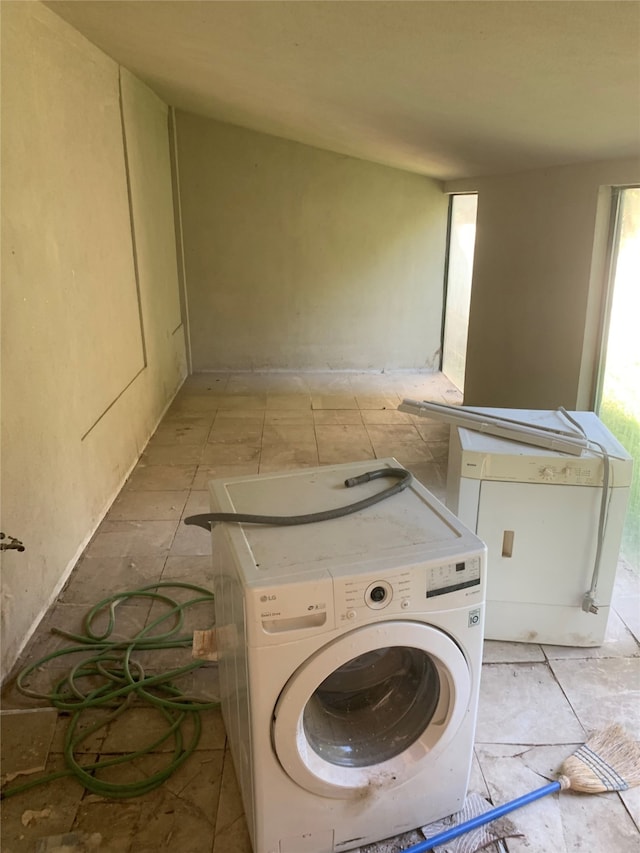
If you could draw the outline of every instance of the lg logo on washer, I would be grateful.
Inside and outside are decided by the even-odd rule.
[[[311,603],[305,607],[308,612],[312,611],[325,610],[327,606],[326,602],[319,603]],[[274,602],[278,600],[278,596],[275,594],[262,594],[259,599],[262,604],[266,604],[270,602]],[[263,613],[260,615],[272,615],[272,613]],[[300,607],[301,610],[305,608]]]
[[[255,620],[254,624],[259,626],[267,635],[274,636],[288,632],[315,629],[323,629],[329,623],[333,624],[333,602],[329,597],[332,592],[332,579],[328,576],[316,581],[310,581],[302,585],[294,583],[279,587],[256,590],[253,605],[247,614],[250,622],[252,612]]]
[[[263,594],[258,598],[262,605],[267,605],[260,608],[260,616],[262,620],[277,618],[283,616],[278,604],[274,604],[277,602],[277,594]]]

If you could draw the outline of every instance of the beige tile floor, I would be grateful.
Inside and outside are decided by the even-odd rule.
[[[66,644],[49,630],[53,626],[77,631],[90,605],[114,592],[166,580],[212,584],[208,536],[200,530],[182,525],[184,515],[207,510],[206,482],[215,476],[258,473],[393,455],[439,497],[444,497],[448,444],[446,427],[396,411],[402,397],[459,403],[458,392],[440,374],[196,374],[187,380],[72,574],[70,581],[30,642],[21,665]],[[616,719],[640,741],[640,596],[637,576],[621,561],[607,638],[602,648],[589,650],[487,641],[471,788],[499,803],[540,786],[593,729]],[[77,782],[64,778],[3,802],[2,853],[56,849],[51,837],[67,833],[67,849],[125,853],[166,850],[182,853],[251,853],[243,813],[220,713],[213,709],[203,713],[204,733],[196,752],[161,788],[135,799],[112,800],[88,793]],[[640,788],[620,794],[552,796],[511,815],[521,837],[509,838],[502,849],[515,853],[578,853],[636,853],[640,848]],[[157,712],[135,707],[82,744],[87,762],[99,755],[117,755],[152,736],[158,725]],[[137,599],[120,608],[118,627],[124,636],[154,618],[160,605]],[[38,713],[21,715],[22,737],[3,737],[3,755],[40,742]],[[186,678],[190,694],[203,699],[216,697],[216,668],[211,663]],[[44,747],[48,771],[63,767],[63,732],[69,718],[59,715],[50,748]],[[10,680],[3,692],[3,709],[36,709],[48,703],[23,697]],[[150,669],[175,666],[189,651],[145,652]],[[69,664],[60,657],[31,680],[46,688]],[[161,748],[129,769],[127,779],[157,768],[163,760]],[[205,627],[211,616],[209,604],[200,606],[188,627]]]

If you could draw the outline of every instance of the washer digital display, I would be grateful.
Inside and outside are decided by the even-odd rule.
[[[430,598],[479,585],[481,581],[480,572],[480,561],[477,557],[461,562],[440,565],[428,569],[427,575],[426,597]]]

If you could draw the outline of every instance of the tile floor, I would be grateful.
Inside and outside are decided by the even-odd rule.
[[[325,374],[295,375],[284,374],[194,375],[187,380],[75,569],[65,589],[43,621],[22,658],[22,665],[66,644],[62,638],[49,633],[52,625],[76,631],[89,607],[105,595],[166,579],[211,585],[209,536],[180,522],[185,515],[207,510],[206,481],[219,475],[250,474],[393,455],[440,498],[444,495],[448,444],[446,427],[396,411],[401,397],[459,402],[457,391],[440,374]],[[591,730],[616,719],[640,741],[640,596],[637,576],[621,561],[606,643],[593,650],[487,642],[471,788],[498,804],[542,785]],[[243,813],[219,711],[203,712],[204,733],[196,752],[159,789],[134,799],[115,800],[88,793],[76,782],[65,778],[4,801],[2,818],[2,853],[59,849],[130,853],[173,849],[182,853],[251,853]],[[501,848],[512,853],[578,853],[636,853],[640,848],[640,788],[623,793],[592,796],[570,794],[549,797],[511,815],[520,837],[509,838]],[[63,731],[69,719],[61,715],[53,721],[44,701],[27,699],[9,681],[3,692],[3,709],[31,709],[13,720],[4,717],[3,755],[28,742],[27,766],[40,744],[48,772],[63,766]],[[80,752],[88,763],[99,755],[116,756],[152,736],[158,723],[156,711],[132,708],[125,724],[119,718],[86,739]],[[159,604],[134,599],[119,609],[119,630],[126,632],[155,618]],[[209,664],[186,678],[190,694],[204,700],[216,696],[216,664]],[[35,672],[30,683],[45,688],[68,666],[65,658],[56,658],[50,667]],[[172,666],[189,657],[189,650],[150,653],[150,667]],[[162,747],[127,771],[131,779],[160,766]],[[202,604],[192,627],[205,627],[212,613]],[[38,730],[47,720],[54,730],[51,742]],[[9,723],[16,722],[21,734],[10,734]]]

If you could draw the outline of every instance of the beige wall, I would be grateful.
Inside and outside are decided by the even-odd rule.
[[[135,462],[162,413],[185,376],[184,340],[179,311],[167,133],[167,107],[134,77],[123,71],[120,89],[119,67],[40,3],[2,3],[2,433],[1,530],[25,541],[26,552],[2,554],[2,670],[5,674],[59,588]]]
[[[466,404],[531,408],[546,408],[591,409],[597,370],[601,307],[605,282],[606,250],[610,203],[610,186],[640,182],[640,160],[621,160],[533,171],[514,175],[446,183],[447,192],[478,191],[479,198],[464,396]]]
[[[194,370],[235,369],[438,369],[439,358],[447,205],[441,184],[430,179],[180,112],[176,115],[186,276]]]

